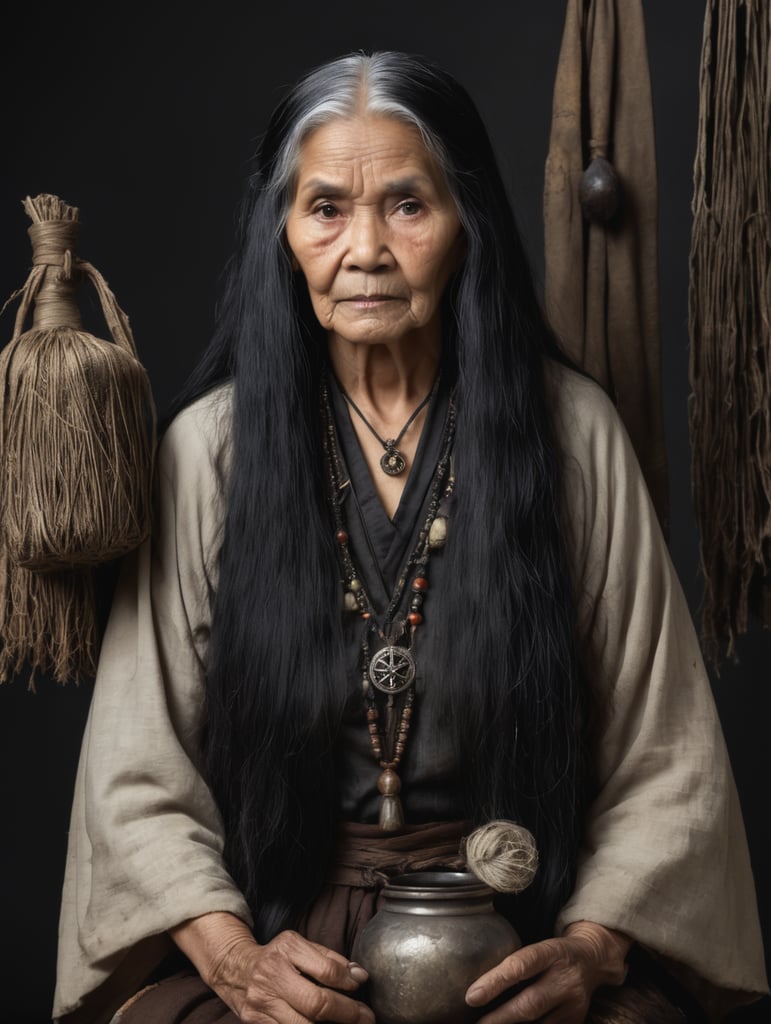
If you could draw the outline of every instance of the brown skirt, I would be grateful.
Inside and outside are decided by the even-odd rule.
[[[467,830],[463,821],[409,827],[386,836],[375,826],[346,823],[342,827],[335,868],[330,880],[297,929],[308,938],[349,956],[356,936],[377,910],[380,890],[388,877],[409,871],[462,868],[464,863],[458,852],[460,840]],[[628,977],[623,986],[598,990],[586,1019],[588,1024],[699,1024],[707,1019],[689,998],[643,951],[633,950]],[[239,1024],[239,1018],[195,974],[181,973],[150,985],[131,998],[115,1015],[111,1024]]]

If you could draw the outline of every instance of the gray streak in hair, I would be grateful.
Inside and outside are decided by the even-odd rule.
[[[276,159],[272,176],[266,187],[282,205],[277,234],[283,232],[291,200],[302,144],[311,132],[337,118],[348,118],[361,114],[376,114],[397,119],[413,126],[418,130],[425,145],[442,170],[463,222],[464,218],[444,144],[422,121],[415,113],[393,96],[393,84],[396,73],[404,73],[389,52],[371,54],[352,54],[317,69],[306,76],[299,98],[304,104]]]

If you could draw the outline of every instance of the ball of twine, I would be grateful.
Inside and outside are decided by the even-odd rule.
[[[478,828],[465,838],[463,850],[468,870],[498,893],[518,893],[530,886],[538,867],[538,853],[533,835],[528,829],[514,822],[505,820],[493,820]]]

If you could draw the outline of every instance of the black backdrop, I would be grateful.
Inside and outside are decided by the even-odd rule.
[[[0,37],[0,107],[3,138],[0,176],[0,301],[22,284],[30,262],[22,197],[50,191],[81,208],[81,255],[101,268],[129,317],[161,411],[166,407],[210,335],[221,275],[233,244],[235,212],[256,140],[283,87],[318,61],[358,48],[394,48],[420,52],[438,60],[468,86],[488,123],[539,277],[542,264],[541,187],[548,137],[552,87],[564,15],[564,0],[473,0],[377,5],[331,0],[322,5],[300,0],[292,4],[218,3],[209,5],[33,4],[5,12]],[[0,688],[0,1019],[4,1024],[48,1021],[53,979],[57,919],[72,782],[92,686],[60,688],[42,679],[34,696],[22,677]],[[698,70],[705,0],[645,0],[659,165],[665,414],[672,497],[671,553],[697,621],[701,596],[696,527],[691,507],[687,418],[687,294],[691,188],[698,105]],[[755,630],[739,644],[738,663],[725,666],[713,683],[744,808],[765,934],[771,936],[771,845],[766,788],[771,775],[767,721],[771,709],[770,638]],[[93,297],[84,307],[88,325],[103,333]],[[0,323],[0,344],[9,339],[13,320],[8,312]],[[767,1005],[749,1014],[752,1020],[771,1020]]]

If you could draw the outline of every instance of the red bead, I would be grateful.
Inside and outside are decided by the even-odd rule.
[[[371,613],[367,611],[368,612],[363,612],[361,617],[365,620],[369,620],[371,617]]]
[[[341,529],[336,532],[335,536],[338,543],[342,545],[348,542],[349,536],[345,530]]]
[[[423,577],[418,577],[413,581],[412,588],[413,590],[419,592],[425,591],[429,589],[429,583],[427,579]]]
[[[408,620],[411,625],[416,626],[423,622],[423,617],[418,611],[413,611],[408,614]]]

